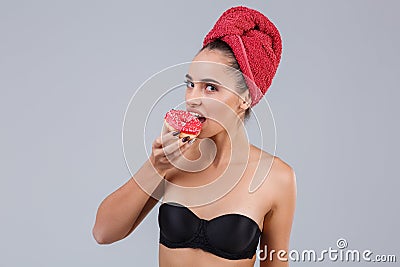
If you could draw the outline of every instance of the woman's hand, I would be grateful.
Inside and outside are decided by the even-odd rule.
[[[150,162],[160,175],[164,177],[166,175],[167,171],[174,168],[173,162],[174,162],[190,147],[189,138],[185,137],[180,139],[178,136],[180,132],[168,131],[164,124],[163,133],[159,137],[155,139],[152,145],[152,152],[149,158]]]

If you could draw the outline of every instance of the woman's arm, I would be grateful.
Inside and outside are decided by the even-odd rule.
[[[155,205],[158,201],[146,192],[154,192],[152,196],[157,193],[162,186],[163,179],[154,169],[148,159],[143,165],[136,174],[123,185],[103,200],[100,205],[97,212],[96,219],[92,232],[95,239],[99,244],[109,244],[122,239],[129,235],[140,223]],[[146,193],[139,185],[139,183],[142,187],[145,183],[145,187]]]
[[[290,235],[294,215],[296,198],[296,179],[294,171],[287,165],[283,164],[286,166],[281,167],[274,179],[274,184],[277,192],[273,207],[264,218],[263,230],[260,241],[260,250],[263,250],[260,254],[260,267],[285,267],[289,266],[289,262],[281,259],[288,259]]]
[[[155,205],[164,193],[164,179],[168,179],[167,172],[175,167],[170,162],[180,158],[178,157],[191,146],[175,136],[170,132],[166,132],[154,141],[152,147],[152,154],[139,170],[122,186],[103,200],[98,209],[94,226],[93,225],[92,233],[96,241],[100,244],[109,244],[122,239],[129,235],[140,223]]]

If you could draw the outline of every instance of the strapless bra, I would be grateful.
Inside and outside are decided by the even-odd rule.
[[[234,260],[250,258],[249,259],[253,258],[257,248],[261,231],[257,223],[250,218],[244,215],[234,213],[221,215],[210,220],[200,218],[188,208],[177,203],[171,202],[161,204],[159,208],[158,218],[158,222],[160,230],[159,242],[164,245],[170,248],[198,248],[223,258]]]

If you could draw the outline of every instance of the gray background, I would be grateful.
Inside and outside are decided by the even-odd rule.
[[[277,155],[293,167],[297,174],[298,198],[290,248],[299,250],[336,248],[336,240],[341,237],[346,238],[350,249],[369,249],[378,254],[399,254],[398,176],[399,128],[398,124],[399,74],[400,21],[397,16],[400,5],[398,1],[345,0],[335,1],[274,1],[190,1],[145,1],[136,4],[132,1],[0,1],[0,148],[1,266],[128,266],[156,266],[158,262],[158,240],[157,209],[153,210],[130,237],[108,246],[99,246],[90,235],[97,207],[104,198],[131,177],[123,157],[121,140],[123,116],[129,101],[135,91],[148,77],[166,67],[191,60],[200,47],[203,38],[223,11],[232,6],[243,4],[261,11],[277,25],[283,37],[283,56],[277,75],[267,95],[277,126]],[[326,261],[315,265],[361,265]],[[292,263],[293,266],[308,266],[312,263]],[[397,264],[373,264],[373,266],[393,266]]]

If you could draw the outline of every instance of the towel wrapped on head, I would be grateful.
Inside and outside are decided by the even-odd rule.
[[[204,39],[203,43],[203,47],[216,39],[220,39],[225,42],[230,46],[245,77],[252,101],[251,108],[258,103],[270,86],[273,78],[276,72],[281,58],[282,48],[282,43],[279,31],[271,21],[259,11],[242,6],[237,7],[233,7],[225,11],[217,21],[214,26]]]

